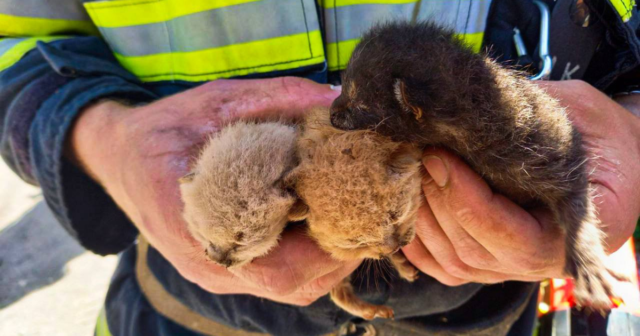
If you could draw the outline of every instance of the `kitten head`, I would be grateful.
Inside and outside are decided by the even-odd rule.
[[[185,206],[183,215],[193,236],[203,247],[207,256],[213,261],[225,267],[238,267],[266,254],[277,245],[281,233],[288,222],[289,213],[298,199],[288,188],[284,182],[285,177],[296,165],[295,147],[297,135],[295,128],[277,123],[254,124],[241,122],[227,127],[209,141],[199,157],[192,173],[181,179],[180,189]]]
[[[412,25],[408,23],[396,22],[378,25],[366,33],[354,51],[347,67],[343,74],[342,93],[331,106],[331,122],[333,126],[343,130],[370,129],[399,141],[413,141],[425,144],[430,132],[435,132],[434,124],[446,122],[449,126],[455,125],[455,121],[469,117],[463,114],[473,111],[473,107],[481,104],[487,91],[485,87],[491,83],[491,74],[482,56],[476,54],[449,30],[427,22]]]
[[[368,131],[344,132],[329,126],[328,110],[321,109],[309,117],[299,143],[300,164],[291,176],[295,181],[296,191],[307,207],[304,217],[308,222],[309,233],[323,249],[339,260],[351,260],[365,258],[378,259],[393,253],[410,242],[414,237],[414,226],[421,200],[420,193],[420,151],[410,145],[402,145],[374,132]]]

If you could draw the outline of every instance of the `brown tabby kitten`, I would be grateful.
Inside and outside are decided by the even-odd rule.
[[[534,84],[519,74],[499,66],[485,56],[475,53],[450,31],[429,22],[412,25],[408,23],[386,23],[373,28],[366,34],[355,50],[343,77],[343,92],[331,107],[331,122],[335,127],[345,130],[370,129],[399,141],[415,144],[422,147],[435,146],[447,148],[460,156],[499,193],[503,194],[527,209],[541,204],[551,209],[557,223],[566,233],[566,272],[575,278],[575,295],[579,303],[603,310],[609,309],[613,283],[618,276],[607,270],[601,232],[588,181],[587,158],[580,135],[571,124],[559,103]]]
[[[418,208],[422,199],[420,185],[422,175],[420,169],[421,151],[410,145],[393,142],[389,138],[368,130],[348,132],[331,127],[328,108],[318,108],[307,115],[298,144],[299,164],[286,179],[307,207],[305,212],[298,211],[299,219],[307,219],[308,233],[322,249],[331,254],[335,259],[345,261],[365,259],[388,259],[403,280],[414,281],[419,273],[399,250],[414,239]],[[346,278],[331,290],[331,299],[340,307],[353,315],[368,319],[393,317],[393,311],[390,307],[371,304],[360,299],[355,295],[350,279]]]

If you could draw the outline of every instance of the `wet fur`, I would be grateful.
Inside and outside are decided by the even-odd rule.
[[[552,211],[558,224],[566,233],[566,271],[575,278],[575,295],[579,302],[602,310],[610,308],[611,285],[615,281],[604,265],[605,252],[588,180],[587,159],[580,135],[573,127],[558,102],[521,75],[498,65],[484,55],[475,53],[450,31],[428,22],[414,25],[406,23],[388,23],[373,28],[365,35],[355,50],[343,78],[343,92],[330,109],[333,126],[347,130],[370,129],[396,140],[424,147],[437,146],[446,148],[458,154],[498,192],[505,195],[526,208],[544,204]]]

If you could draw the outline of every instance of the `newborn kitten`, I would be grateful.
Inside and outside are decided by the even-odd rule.
[[[519,74],[499,66],[483,55],[476,54],[450,31],[428,22],[413,25],[406,23],[389,23],[375,27],[368,32],[354,51],[343,78],[343,93],[331,106],[331,121],[335,127],[346,130],[373,130],[394,140],[415,144],[421,147],[436,146],[447,148],[460,156],[498,192],[527,208],[543,204],[551,210],[558,225],[566,231],[566,272],[575,278],[575,297],[580,304],[588,304],[599,310],[609,310],[613,284],[618,276],[607,270],[601,232],[588,181],[587,158],[580,135],[573,127],[559,103],[534,84]]]
[[[210,259],[225,267],[239,267],[255,258],[265,255],[277,244],[281,233],[288,222],[289,212],[293,209],[298,197],[288,191],[284,183],[284,178],[296,165],[296,142],[298,134],[295,127],[275,122],[258,124],[243,122],[239,122],[227,127],[211,138],[201,153],[191,174],[182,178],[180,188],[185,207],[183,215],[194,238],[201,243]]]
[[[417,271],[405,258],[399,249],[409,243],[415,236],[414,226],[421,201],[420,151],[410,145],[393,142],[388,138],[371,131],[345,132],[330,126],[328,109],[316,109],[307,116],[303,133],[298,142],[299,165],[287,179],[293,180],[296,192],[308,207],[307,213],[300,213],[299,219],[306,218],[309,234],[319,246],[338,260],[377,259],[388,258],[405,280],[412,281],[417,278]],[[354,315],[369,319],[377,317],[390,318],[394,316],[390,307],[369,304],[356,297],[348,277],[331,291],[331,297],[337,305]]]

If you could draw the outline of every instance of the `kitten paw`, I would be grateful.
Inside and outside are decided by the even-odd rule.
[[[391,263],[397,271],[400,277],[405,280],[409,282],[413,282],[418,279],[419,275],[418,269],[405,257],[403,253],[399,251],[399,252],[395,253],[388,257]]]
[[[401,278],[409,282],[413,282],[419,278],[419,273],[418,269],[408,262],[406,262],[399,268],[397,270]]]
[[[393,309],[387,306],[379,305],[369,305],[363,309],[361,313],[361,317],[367,320],[374,320],[372,319],[377,318],[394,319],[394,313]]]
[[[616,282],[615,278],[610,274],[609,270],[604,267],[591,267],[593,268],[578,269],[574,281],[574,295],[578,306],[583,306],[588,307],[603,314],[611,309],[612,302],[611,297],[615,297],[612,285]]]

